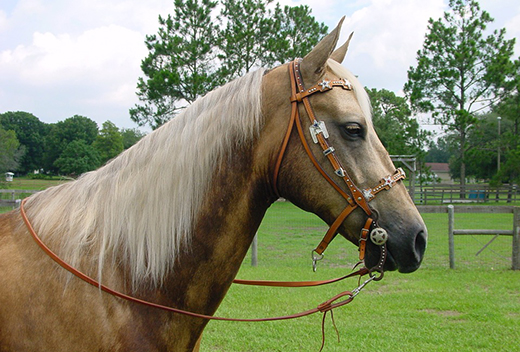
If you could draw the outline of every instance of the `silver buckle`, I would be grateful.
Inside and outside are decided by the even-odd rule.
[[[335,152],[335,150],[332,146],[323,151],[323,154],[326,156],[330,154]]]
[[[314,143],[318,143],[317,135],[321,133],[322,133],[325,139],[329,138],[329,136],[328,131],[324,122],[322,121],[317,121],[315,120],[313,124],[309,128],[312,139]]]
[[[313,250],[311,254],[312,260],[312,261],[313,272],[316,272],[317,266],[317,262],[323,259],[324,255],[322,253],[321,255],[316,252],[316,250]]]

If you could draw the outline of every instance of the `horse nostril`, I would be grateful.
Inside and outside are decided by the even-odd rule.
[[[394,258],[396,260],[399,272],[404,273],[410,273],[416,271],[420,266],[422,262],[423,258],[427,245],[427,233],[425,228],[421,226],[420,231],[416,232],[415,238],[410,238],[409,246],[404,246],[403,250],[399,250],[398,246],[393,248],[395,248],[393,252]]]
[[[421,262],[427,246],[427,235],[426,231],[422,230],[417,234],[415,241],[415,253],[419,262]]]

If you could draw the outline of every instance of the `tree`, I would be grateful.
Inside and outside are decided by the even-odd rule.
[[[423,49],[418,51],[417,57],[418,65],[408,70],[408,81],[404,88],[414,108],[419,111],[432,113],[433,118],[448,132],[455,133],[458,153],[457,157],[460,161],[460,179],[463,192],[461,196],[463,197],[466,174],[466,153],[468,149],[468,133],[477,121],[475,113],[487,108],[501,98],[508,74],[512,68],[510,59],[513,52],[514,40],[505,40],[505,29],[497,30],[484,38],[484,32],[488,23],[494,21],[486,11],[481,11],[479,4],[472,0],[449,0],[450,11],[445,13],[443,18],[435,21],[430,18]]]
[[[78,176],[83,173],[93,170],[100,166],[101,163],[97,149],[90,145],[84,140],[78,139],[80,140],[74,140],[70,142],[60,155],[58,159],[54,162],[54,166],[59,169],[61,173],[72,176]]]
[[[150,54],[142,61],[141,67],[146,78],[139,78],[137,86],[137,95],[142,104],[130,109],[131,119],[141,126],[149,125],[154,129],[172,118],[194,100],[224,83],[244,74],[256,67],[265,66],[269,67],[306,54],[309,48],[318,42],[327,31],[327,27],[316,22],[307,6],[286,7],[282,10],[278,4],[274,11],[266,9],[273,0],[221,0],[220,24],[211,18],[211,12],[217,8],[218,1],[200,0],[175,0],[175,15],[165,19],[159,16],[160,27],[157,35],[146,36],[146,44]]]
[[[497,173],[497,153],[499,137],[498,135],[497,116],[493,113],[488,113],[484,114],[479,114],[475,115],[476,121],[472,129],[469,130],[467,137],[466,160],[465,170],[466,172],[465,178],[473,177],[478,180],[489,180]],[[451,159],[450,172],[454,178],[460,178],[460,166],[461,160],[455,157]],[[501,129],[506,130],[506,124],[504,122]],[[453,134],[451,139],[456,140],[457,136]],[[507,130],[510,127],[508,122]],[[501,138],[506,137],[502,134]]]
[[[121,131],[121,134],[123,138],[123,145],[125,150],[129,148],[135,144],[142,138],[146,135],[144,133],[138,129],[123,128]]]
[[[505,162],[501,166],[500,170],[493,178],[491,183],[496,185],[500,184],[504,182],[515,183],[520,184],[520,145],[517,144],[512,148],[505,152]]]
[[[7,131],[3,129],[1,125],[0,126],[0,176],[3,176],[4,173],[8,171],[13,171],[17,170],[19,166],[19,162],[24,153],[24,148],[20,146],[20,144],[16,136],[16,133],[12,130]]]
[[[45,170],[53,172],[60,172],[59,168],[56,167],[55,162],[72,141],[83,140],[85,144],[90,145],[96,140],[98,133],[98,127],[95,121],[83,116],[75,115],[71,117],[52,125],[45,141],[46,148],[44,155]]]
[[[414,155],[421,158],[425,155],[425,150],[429,142],[430,133],[421,129],[416,119],[411,117],[412,113],[405,98],[396,96],[393,92],[387,90],[367,89],[370,98],[373,111],[373,122],[379,137],[383,144],[390,154],[399,155]]]
[[[39,169],[43,167],[42,160],[44,149],[44,141],[49,129],[49,126],[42,122],[35,116],[31,113],[20,111],[12,112],[11,111],[0,114],[0,125],[6,130],[11,130],[16,133],[16,137],[25,150],[25,152],[19,161],[19,166],[17,170],[21,173],[25,174]]]
[[[507,90],[508,95],[498,104],[494,110],[502,118],[502,135],[500,135],[497,144],[504,156],[502,165],[496,176],[492,181],[497,185],[503,182],[516,183],[520,183],[520,58],[514,62],[514,74]],[[508,123],[512,125],[508,130]]]
[[[120,132],[118,128],[110,121],[103,122],[103,126],[95,140],[92,145],[98,152],[101,164],[105,163],[109,160],[115,157],[121,153],[124,149],[123,141],[123,137]]]
[[[495,106],[494,111],[500,116],[513,122],[514,126],[513,133],[516,137],[520,136],[520,58],[513,63],[513,72],[512,79],[507,84],[507,88],[505,91],[504,98]]]
[[[188,104],[192,103],[200,96],[221,84],[220,76],[213,62],[216,57],[216,50],[219,38],[218,30],[211,17],[211,12],[217,6],[217,1],[203,0],[175,0],[175,11],[174,16],[169,15],[165,18],[159,16],[159,34],[146,36],[146,44],[149,54],[141,63],[141,68],[146,78],[138,78],[137,95],[143,105],[137,105],[130,110],[131,119],[140,126],[149,125],[154,129],[158,127],[173,117]]]
[[[274,22],[272,34],[267,41],[268,45],[268,52],[271,56],[270,64],[277,63],[282,64],[304,56],[311,51],[314,47],[328,32],[328,27],[323,23],[318,23],[311,14],[312,10],[306,5],[294,6],[296,7],[284,6],[283,11],[277,3],[274,13]]]
[[[440,163],[448,163],[452,153],[449,146],[451,144],[447,142],[446,137],[438,138],[436,142],[432,143],[425,157],[425,162]]]
[[[265,7],[273,0],[222,0],[223,8],[221,12],[222,20],[226,22],[226,26],[222,31],[222,40],[220,44],[222,65],[221,74],[230,80],[243,75],[248,72],[254,67],[260,67],[264,63],[262,59],[268,49],[266,39],[274,32],[273,23]]]

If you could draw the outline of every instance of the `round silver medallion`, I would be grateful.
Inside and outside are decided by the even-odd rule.
[[[370,238],[373,243],[377,245],[381,245],[385,244],[388,238],[388,235],[386,230],[380,227],[377,227],[372,230],[370,234]]]

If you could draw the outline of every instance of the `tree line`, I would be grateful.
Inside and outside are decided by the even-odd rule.
[[[417,65],[409,68],[404,98],[384,89],[366,88],[372,102],[374,126],[382,142],[391,155],[416,155],[424,175],[424,161],[449,162],[452,175],[463,183],[468,177],[500,183],[520,181],[520,60],[512,60],[515,39],[505,40],[505,28],[488,33],[487,27],[493,20],[489,14],[481,9],[476,0],[449,0],[449,8],[442,18],[429,20],[423,48],[417,52]],[[270,8],[271,0],[175,0],[174,14],[159,17],[159,28],[156,34],[148,35],[145,42],[149,52],[141,64],[143,75],[137,82],[137,93],[140,103],[129,110],[130,118],[140,126],[148,125],[154,129],[171,119],[194,100],[220,85],[261,66],[271,67],[305,55],[329,31],[325,24],[315,21],[308,6],[282,7],[278,4]],[[99,131],[94,122],[78,115],[52,126],[43,124],[30,114],[10,112],[0,115],[2,142],[0,146],[0,167],[14,169],[17,162],[19,174],[42,168],[53,173],[76,174],[93,169],[118,154],[122,149],[118,134],[138,139],[140,135],[136,129],[119,131],[108,120]],[[418,113],[427,114],[432,122],[442,127],[444,135],[437,139],[421,128],[416,117]]]
[[[496,30],[488,35],[487,27],[494,19],[474,0],[449,0],[449,9],[442,18],[429,20],[423,47],[417,54],[417,65],[408,69],[408,80],[404,86],[405,98],[384,89],[367,88],[372,103],[374,124],[382,142],[391,154],[416,155],[423,175],[429,172],[424,166],[425,161],[435,161],[439,155],[447,155],[442,161],[449,162],[452,176],[461,180],[462,185],[469,177],[497,182],[520,182],[518,134],[519,104],[518,100],[519,60],[512,60],[515,39],[505,40],[505,29]],[[159,32],[146,38],[149,54],[142,62],[141,67],[145,77],[139,78],[136,91],[141,103],[130,110],[131,118],[140,125],[148,124],[154,129],[172,118],[188,104],[215,87],[260,66],[271,67],[305,55],[327,32],[327,27],[315,20],[307,6],[281,8],[278,3],[273,10],[267,10],[270,0],[253,0],[189,1],[175,0],[175,13],[165,18],[159,16]],[[426,113],[434,123],[442,128],[444,136],[436,140],[417,123],[417,113]],[[502,118],[503,133],[498,137],[493,124],[499,114]],[[502,168],[492,167],[501,150]],[[214,13],[218,6],[221,12],[215,22]]]
[[[23,175],[35,173],[76,176],[88,171],[94,170],[137,142],[144,134],[136,129],[120,129],[109,121],[104,122],[100,130],[96,122],[84,116],[76,115],[59,122],[51,124],[44,123],[31,113],[17,111],[15,112],[7,112],[0,114],[0,173],[11,171]]]
[[[433,122],[440,126],[445,134],[430,150],[429,160],[449,162],[451,176],[460,180],[461,186],[465,185],[467,179],[485,180],[497,184],[505,182],[516,183],[520,182],[520,138],[518,126],[520,119],[520,59],[513,60],[515,39],[506,39],[506,28],[489,31],[488,26],[494,21],[489,13],[481,9],[478,1],[468,0],[449,0],[449,10],[439,20],[429,19],[428,29],[422,49],[417,52],[417,65],[408,69],[408,82],[404,85],[404,90],[414,112],[429,113]]]

